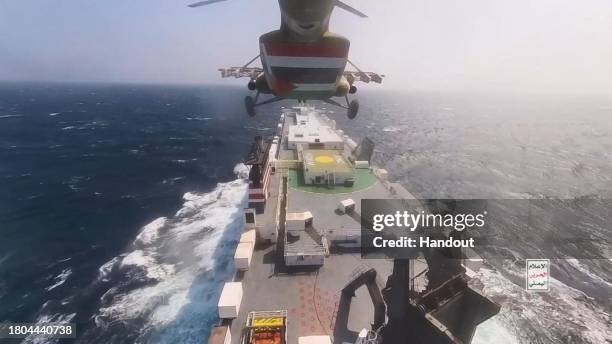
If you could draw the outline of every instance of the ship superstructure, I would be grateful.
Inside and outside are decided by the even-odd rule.
[[[468,286],[464,268],[459,262],[447,280],[434,286],[427,282],[428,271],[434,268],[426,259],[403,261],[388,259],[362,259],[359,249],[361,245],[361,199],[415,199],[401,184],[389,181],[389,172],[372,165],[373,142],[366,138],[359,145],[338,128],[335,121],[312,107],[300,106],[283,110],[274,136],[269,138],[256,137],[245,163],[250,166],[248,207],[245,211],[245,228],[235,253],[236,276],[224,286],[219,302],[220,325],[214,328],[209,343],[358,343],[426,343],[468,343],[477,324],[499,311],[495,305]],[[405,334],[411,325],[397,326],[404,322],[418,323],[419,328]],[[283,318],[265,319],[270,312],[281,312]],[[464,306],[469,306],[474,316],[459,313]],[[256,342],[246,332],[263,333]],[[461,333],[452,332],[459,328]]]

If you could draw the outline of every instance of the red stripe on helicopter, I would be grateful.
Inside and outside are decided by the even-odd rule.
[[[272,87],[277,94],[278,95],[282,96],[287,94],[297,88],[294,84],[287,80],[275,78],[272,81]]]
[[[265,44],[267,55],[274,56],[312,57],[323,57],[346,58],[348,55],[348,48],[337,44],[323,43],[306,43],[284,42],[281,43],[277,42],[270,42]]]

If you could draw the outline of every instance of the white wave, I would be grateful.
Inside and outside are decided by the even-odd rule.
[[[392,126],[388,126],[381,129],[385,132],[396,132],[400,130],[400,128],[398,127]]]
[[[612,341],[612,337],[609,333],[609,322],[610,315],[605,312],[589,297],[582,292],[568,286],[553,278],[550,279],[550,292],[538,293],[526,291],[524,285],[518,285],[513,283],[496,270],[492,268],[481,268],[476,277],[481,280],[485,286],[484,293],[502,306],[500,313],[494,318],[497,324],[484,324],[483,333],[478,333],[479,338],[486,338],[488,332],[496,327],[503,327],[503,331],[496,331],[501,334],[508,333],[515,337],[518,343],[549,342],[572,342],[572,338],[579,337],[584,341],[595,344]]]
[[[51,117],[59,115],[61,113],[51,113],[47,116],[53,116]]]
[[[99,280],[104,282],[108,282],[109,280],[108,276],[109,276],[115,266],[120,262],[123,257],[123,256],[124,255],[115,257],[108,262],[103,265],[99,268],[99,273],[98,278]]]
[[[234,167],[234,173],[238,178],[247,179],[250,171],[249,167],[242,163],[238,164]]]
[[[63,314],[57,313],[52,315],[46,314],[40,315],[35,322],[37,324],[60,323],[70,323],[77,313]],[[23,340],[22,344],[43,344],[56,343],[60,340],[57,339],[49,338],[35,334],[31,334]],[[43,309],[47,307],[48,302],[43,305]]]
[[[185,201],[182,208],[176,212],[175,217],[185,217],[194,212],[205,206],[211,205],[219,200],[223,192],[218,186],[214,191],[201,195],[189,192],[184,194],[183,198]]]
[[[180,164],[185,164],[191,162],[197,161],[199,159],[195,158],[193,158],[188,160],[186,159],[175,159],[171,161]]]
[[[11,255],[11,253],[7,253],[7,254],[0,258],[0,265],[2,265]]]
[[[120,268],[123,268],[131,266],[135,266],[142,267],[146,272],[146,276],[151,279],[160,280],[174,273],[175,271],[174,265],[170,264],[163,264],[158,262],[153,252],[140,250],[135,250],[125,256],[121,262]]]
[[[599,276],[593,273],[583,264],[577,259],[566,259],[567,262],[575,268],[583,273],[589,277],[591,281],[595,281],[600,284],[604,285],[607,288],[611,288],[608,290],[612,290],[612,283],[611,283]]]
[[[135,245],[146,245],[150,244],[156,240],[159,236],[159,231],[166,223],[167,217],[160,217],[143,227],[143,228],[136,238],[134,242]]]
[[[180,177],[175,177],[164,179],[162,182],[162,184],[174,185],[175,183],[185,179],[187,177],[183,176],[178,176]]]
[[[2,115],[1,114],[0,119],[10,118],[17,117],[21,117],[24,115],[18,114],[16,115]]]
[[[61,130],[71,130],[77,128],[74,126],[68,126],[61,128]]]
[[[495,317],[493,317],[478,326],[472,340],[472,344],[488,344],[492,343],[501,344],[517,344],[519,343],[515,336],[510,333],[504,326],[502,322]]]
[[[247,186],[245,180],[239,179],[228,183],[219,183],[213,191],[203,194],[185,193],[183,207],[171,218],[159,218],[144,227],[134,241],[135,249],[122,257],[116,257],[100,268],[100,275],[103,280],[114,270],[125,276],[139,276],[130,272],[134,268],[144,272],[151,283],[120,293],[114,287],[102,297],[103,305],[95,319],[97,325],[103,327],[110,322],[123,322],[127,324],[135,320],[144,322],[140,339],[161,338],[165,332],[181,333],[186,342],[201,342],[202,336],[208,330],[203,323],[204,319],[209,319],[216,305],[216,296],[222,283],[230,277],[233,271],[231,249],[222,248],[234,243],[243,225],[242,210],[246,204]]]
[[[264,127],[248,126],[244,126],[245,129],[250,129],[260,131],[268,131],[273,129],[274,128],[268,127]]]
[[[197,117],[187,117],[184,119],[188,120],[192,120],[205,121],[213,119],[210,117],[195,116]]]
[[[80,191],[82,188],[80,184],[85,181],[87,181],[91,178],[84,176],[72,176],[67,180],[62,182],[63,185],[67,185],[70,189],[76,192]]]
[[[61,271],[61,273],[54,277],[54,284],[44,288],[46,289],[44,290],[48,291],[52,290],[61,285],[65,283],[68,278],[72,273],[72,271],[69,267]]]

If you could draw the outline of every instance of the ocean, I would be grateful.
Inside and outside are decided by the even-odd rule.
[[[216,303],[222,283],[233,275],[232,257],[240,227],[246,192],[243,159],[255,135],[272,135],[282,106],[292,106],[288,101],[261,108],[255,119],[245,116],[242,99],[248,92],[247,88],[227,86],[162,86],[148,85],[3,83],[0,88],[0,322],[70,321],[77,324],[78,343],[198,343],[208,336],[209,326],[216,322]],[[375,160],[411,191],[423,198],[611,198],[612,186],[612,98],[588,96],[432,93],[400,93],[388,91],[365,91],[360,94],[361,110],[358,118],[350,122],[343,113],[325,104],[316,104],[336,117],[339,127],[358,140],[368,135],[376,144]],[[612,263],[609,259],[570,259],[553,262],[551,293],[526,293],[520,264],[509,259],[488,265],[479,272],[485,293],[503,306],[499,315],[480,326],[473,343],[611,343]],[[610,248],[611,236],[608,228],[598,231],[603,238],[603,249]],[[32,337],[26,343],[42,342]]]

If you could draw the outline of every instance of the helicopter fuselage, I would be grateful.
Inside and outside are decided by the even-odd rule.
[[[346,66],[350,43],[346,38],[329,33],[322,35],[318,40],[298,41],[288,39],[282,30],[278,30],[262,35],[259,40],[261,61],[264,72],[256,82],[257,88],[260,92],[269,93],[285,98],[302,100],[311,99],[327,99],[334,96],[344,96],[349,92],[350,86],[343,73]]]
[[[329,21],[334,8],[337,7],[363,18],[368,16],[340,0],[278,0],[281,17],[281,24],[279,29],[260,36],[259,43],[260,54],[241,67],[219,68],[222,77],[249,77],[248,90],[257,91],[254,98],[250,96],[245,96],[245,106],[249,115],[254,117],[256,107],[285,99],[295,99],[301,102],[309,100],[320,100],[347,110],[347,115],[351,120],[358,114],[359,104],[357,100],[349,100],[347,95],[355,93],[358,89],[352,84],[356,81],[381,83],[383,76],[370,72],[363,72],[348,60],[350,40],[329,31]],[[197,7],[220,2],[225,0],[202,0],[188,6]],[[271,94],[275,97],[259,101],[259,94]],[[248,67],[259,57],[262,67]],[[342,97],[346,102],[346,107],[331,98]],[[345,71],[347,63],[351,64],[357,71]]]
[[[285,98],[302,100],[313,99],[327,99],[334,96],[345,96],[350,88],[350,84],[343,76],[347,61],[350,44],[349,40],[341,36],[329,32],[329,22],[334,6],[334,0],[279,0],[279,6],[281,14],[281,29],[262,35],[259,40],[260,57],[264,73],[256,81],[257,90],[263,93],[269,93]]]

